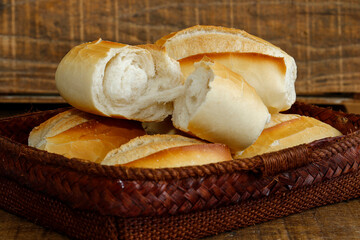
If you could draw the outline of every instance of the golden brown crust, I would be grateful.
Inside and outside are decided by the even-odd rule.
[[[289,109],[296,99],[295,86],[296,74],[296,64],[294,59],[281,49],[266,41],[241,30],[230,28],[211,26],[194,26],[166,36],[155,43],[163,47],[170,57],[180,61],[182,72],[186,78],[194,69],[191,62],[200,58],[190,56],[206,55],[224,65],[233,71],[241,75],[257,92],[271,113],[275,113]],[[252,54],[247,56],[242,54]],[[188,59],[181,61],[184,58]]]
[[[240,52],[250,52],[261,53],[274,56],[283,57],[286,53],[276,46],[264,40],[239,29],[230,28],[215,26],[197,25],[170,34],[159,39],[155,44],[166,49],[170,56],[177,60],[182,59],[186,57],[203,53]]]
[[[202,139],[212,142],[226,144],[234,152],[244,149],[252,144],[262,132],[266,123],[270,117],[268,110],[254,89],[244,81],[242,77],[217,62],[213,63],[205,59],[198,64],[197,69],[188,79],[186,86],[186,93],[184,97],[175,101],[173,120],[175,127],[188,132]],[[206,93],[203,89],[208,89]],[[194,79],[192,82],[188,80]]]
[[[331,126],[313,118],[291,114],[278,114],[273,121],[269,123],[255,143],[243,151],[235,154],[233,158],[248,158],[265,153],[272,152],[310,142],[327,137],[332,137],[342,135],[339,131]],[[280,121],[282,117],[284,121]]]
[[[198,144],[192,145],[169,148],[155,153],[128,163],[123,165],[128,167],[155,168],[167,168],[198,165],[201,165],[231,160],[232,158],[228,147],[222,144]]]
[[[96,162],[100,162],[109,151],[116,148],[134,138],[145,134],[140,122],[118,119],[114,119],[96,116],[84,113],[78,110],[71,110],[57,115],[40,125],[36,130],[42,137],[43,145],[41,145],[41,149],[46,151],[63,155],[69,158],[77,158]],[[46,131],[43,135],[40,131]],[[54,132],[52,129],[59,129]],[[72,115],[68,115],[70,111]],[[67,115],[67,119],[63,118]],[[32,137],[29,137],[30,142]]]
[[[152,50],[159,51],[165,53],[165,49],[164,49],[161,47],[157,45],[153,44],[142,44],[140,45],[136,45],[136,47],[145,48],[143,49]]]
[[[96,41],[79,45],[70,50],[64,57],[59,64],[55,75],[56,85],[61,96],[71,105],[83,111],[98,115],[124,119],[129,119],[141,121],[160,121],[172,113],[172,100],[182,93],[182,83],[180,67],[178,62],[168,57],[164,50],[155,45],[151,45],[132,46],[114,42],[104,41],[100,39]]]
[[[73,127],[87,121],[93,117],[93,115],[83,112],[75,108],[73,108],[56,115],[36,127],[30,132],[28,142],[29,146],[32,146],[43,150],[45,146],[46,140],[47,137],[51,137],[56,135]]]
[[[201,31],[230,34],[241,35],[250,39],[257,42],[272,46],[280,50],[278,47],[260,38],[250,34],[242,30],[237,29],[218,26],[204,25],[196,25],[192,27],[191,27],[175,32],[173,32],[163,37],[154,43],[160,46],[164,46],[165,44],[168,40],[177,36],[191,34],[195,32]]]
[[[64,57],[58,66],[55,76],[57,89],[66,102],[79,109],[86,112],[102,116],[108,116],[104,112],[98,109],[93,99],[93,78],[97,73],[99,71],[97,66],[105,59],[109,58],[110,52],[113,51],[120,51],[118,50],[125,47],[130,48],[135,48],[135,47],[119,43],[101,40],[103,39],[99,39],[94,41],[81,44],[72,48]],[[116,118],[126,118],[119,114]]]
[[[169,148],[182,146],[199,144],[203,144],[204,142],[197,139],[178,135],[157,134],[155,135],[146,135],[134,138],[127,143],[109,152],[101,163],[101,164],[105,165],[109,165],[124,164],[147,156],[165,149]]]
[[[238,60],[246,61],[252,64],[257,63],[263,63],[272,64],[274,69],[273,70],[278,72],[282,75],[285,76],[286,71],[286,67],[283,58],[274,57],[257,53],[252,53],[230,52],[225,52],[221,53],[209,53],[199,54],[187,57],[188,58],[180,59],[179,61],[182,71],[185,77],[189,76],[191,72],[195,71],[194,63],[202,60],[205,56],[209,58],[226,66],[230,66],[230,69],[236,68],[236,66],[231,67],[231,65],[236,65]],[[266,74],[270,74],[269,72]]]

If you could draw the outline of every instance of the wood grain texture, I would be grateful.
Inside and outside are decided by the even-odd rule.
[[[298,66],[298,77],[296,88],[298,94],[310,94],[329,92],[360,92],[360,2],[353,0],[336,1],[318,0],[248,1],[224,0],[152,0],[114,0],[95,0],[91,1],[79,0],[0,0],[0,94],[57,94],[54,82],[54,72],[59,61],[72,47],[80,43],[100,38],[131,44],[140,44],[153,42],[165,34],[197,24],[218,25],[243,29],[250,33],[261,37],[281,47],[296,59]]]
[[[0,95],[0,103],[65,103],[65,100],[61,97],[57,95]]]
[[[273,240],[278,239],[286,240],[295,239],[307,240],[318,239],[330,240],[337,239],[360,239],[360,230],[359,232],[360,223],[358,220],[360,216],[360,212],[358,208],[360,203],[359,200],[353,200],[351,201],[317,208],[283,218],[231,232],[207,238],[212,240],[233,239]]]
[[[297,99],[299,101],[311,104],[321,105],[330,106],[335,107],[333,106],[338,106],[343,107],[343,111],[347,112],[348,113],[360,114],[360,99],[357,99],[353,97],[355,96],[350,97],[346,97],[326,96],[298,96]],[[0,100],[1,102],[1,97]]]

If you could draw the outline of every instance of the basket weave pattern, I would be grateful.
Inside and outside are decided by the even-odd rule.
[[[37,150],[26,146],[28,134],[32,128],[64,109],[24,115],[19,117],[5,119],[0,121],[0,159],[2,163],[0,167],[0,187],[11,199],[2,194],[0,201],[1,207],[30,219],[38,218],[41,224],[79,239],[109,239],[145,237],[150,238],[197,238],[265,221],[326,204],[359,197],[359,188],[356,183],[359,179],[360,149],[359,116],[341,113],[308,105],[296,103],[289,112],[314,117],[335,127],[346,135],[322,140],[273,153],[263,155],[248,159],[191,167],[160,169],[140,169],[98,165]],[[18,210],[20,205],[32,208],[24,212]],[[38,205],[39,199],[46,203],[43,208]],[[91,235],[87,235],[84,227],[91,230]],[[58,221],[50,221],[51,216],[56,217]],[[19,196],[23,191],[28,192],[23,197]],[[67,228],[69,220],[73,227]]]

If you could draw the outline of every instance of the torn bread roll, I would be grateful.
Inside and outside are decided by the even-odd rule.
[[[163,51],[154,45],[131,46],[112,42],[104,41],[100,40],[89,43],[85,43],[75,47],[63,58],[58,66],[55,77],[57,89],[63,98],[71,105],[83,111],[99,115],[130,119],[142,121],[161,121],[172,113],[172,102],[175,98],[183,93],[181,71],[178,62],[172,59]]]
[[[134,139],[114,150],[108,153],[102,162],[103,165],[121,165],[129,167],[156,168],[167,168],[200,165],[230,160],[232,159],[229,148],[222,144],[212,144],[203,142],[196,139],[175,135],[146,135]]]
[[[185,83],[185,94],[176,99],[174,103],[174,111],[172,119],[175,127],[198,137],[214,143],[222,143],[228,145],[232,151],[242,150],[251,145],[258,137],[264,128],[270,117],[268,110],[254,89],[244,81],[242,77],[220,64],[205,57],[203,60],[195,64],[196,69],[188,78]]]
[[[204,55],[224,65],[242,76],[250,85],[254,87],[268,108],[270,112],[275,113],[289,109],[295,101],[296,97],[295,88],[294,84],[296,79],[297,71],[295,60],[284,51],[264,40],[240,30],[230,28],[211,26],[195,26],[176,32],[172,33],[158,40],[156,44],[164,48],[170,57],[179,60],[184,76],[187,77],[194,69],[193,63],[201,60]]]
[[[98,163],[102,161],[106,154],[113,149],[118,147],[134,138],[145,134],[140,122],[121,119],[113,119],[105,117],[101,117],[83,112],[75,108],[61,113],[49,119],[31,131],[28,140],[28,145],[46,151],[59,154],[69,158],[77,158],[87,160]]]
[[[333,127],[314,118],[292,114],[279,114],[273,114],[270,122],[266,126],[262,133],[255,143],[243,151],[237,152],[234,156],[235,159],[244,158],[248,158],[270,152],[279,151],[279,150],[311,142],[322,138],[339,136],[343,134]]]

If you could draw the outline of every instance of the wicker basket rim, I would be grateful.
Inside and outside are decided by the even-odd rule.
[[[113,178],[125,180],[166,180],[181,179],[191,177],[202,177],[212,175],[220,175],[226,173],[232,173],[240,171],[249,171],[260,174],[271,176],[287,170],[298,168],[316,160],[319,155],[323,156],[324,152],[330,152],[334,154],[345,151],[348,147],[360,144],[360,130],[341,136],[318,140],[308,144],[304,144],[278,151],[256,156],[251,158],[234,160],[198,166],[193,166],[174,168],[151,169],[145,168],[135,168],[120,166],[106,166],[91,162],[85,162],[76,158],[70,159],[60,155],[36,149],[20,143],[4,136],[0,136],[0,149],[6,150],[9,149],[18,149],[20,154],[24,155],[30,159],[38,161],[42,164],[51,165],[71,171],[100,177]],[[11,121],[26,117],[43,114],[44,112],[40,112],[30,113],[2,119],[0,121]],[[66,108],[56,110],[59,111],[66,110]],[[360,116],[352,114],[352,116],[360,117]]]

